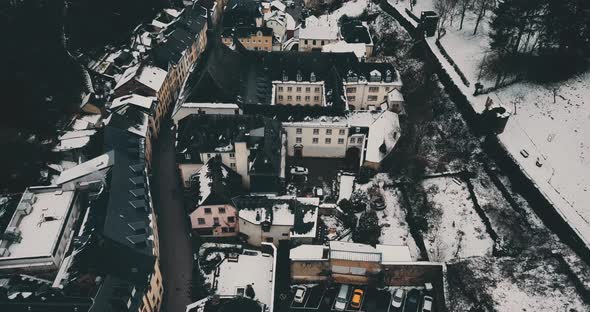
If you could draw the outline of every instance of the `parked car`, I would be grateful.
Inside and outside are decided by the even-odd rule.
[[[353,294],[351,300],[350,307],[354,309],[360,309],[363,296],[364,296],[364,292],[362,289],[356,288],[353,292]]]
[[[400,288],[397,288],[393,294],[391,302],[391,306],[395,308],[401,308],[403,302],[405,297],[405,290]]]
[[[424,296],[423,301],[422,308],[422,312],[432,312],[432,308],[433,298],[430,296]]]
[[[340,289],[336,298],[335,299],[334,309],[341,311],[345,310],[348,300],[348,294],[350,286],[348,285],[341,285]]]
[[[298,303],[302,303],[305,297],[306,291],[307,293],[307,288],[304,286],[297,286],[295,289],[294,301]]]
[[[304,167],[298,166],[292,166],[290,170],[291,175],[307,175],[308,173],[308,169]]]
[[[419,312],[419,306],[420,292],[416,289],[411,289],[407,294],[404,305],[404,312]]]

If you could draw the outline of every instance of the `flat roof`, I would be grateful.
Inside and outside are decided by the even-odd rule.
[[[75,196],[75,191],[65,191],[60,187],[50,186],[48,187],[33,187],[29,188],[24,192],[20,202],[7,228],[16,227],[20,233],[20,242],[15,242],[9,243],[3,240],[1,246],[7,245],[10,255],[9,257],[0,257],[0,261],[6,259],[41,256],[46,256],[51,254],[60,237],[62,228],[66,222]],[[23,213],[21,209],[30,204],[31,209],[29,214]],[[26,200],[32,196],[34,196],[34,200]]]
[[[264,254],[258,251],[250,250],[244,250],[245,254],[240,254],[236,262],[226,259],[219,264],[219,275],[215,280],[217,284],[216,294],[221,295],[237,295],[240,288],[245,292],[247,285],[252,285],[255,293],[255,299],[268,306],[272,304],[274,277],[273,267],[274,261],[273,256],[268,254]]]
[[[324,245],[300,245],[290,250],[290,260],[300,260],[298,261],[306,260],[327,260],[327,257],[324,257],[324,250],[329,250],[329,247]]]
[[[411,256],[410,251],[408,246],[400,245],[376,245],[375,248],[382,253],[382,257],[382,261],[381,259],[382,264],[396,263],[403,262],[411,262],[413,261]]]

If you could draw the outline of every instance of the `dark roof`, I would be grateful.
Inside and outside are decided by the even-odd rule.
[[[190,32],[195,35],[201,32],[203,28],[207,23],[207,16],[208,14],[206,9],[197,3],[192,4],[194,5],[188,7],[184,10],[177,23],[179,27],[183,27]]]
[[[216,148],[221,148],[229,145],[233,146],[237,142],[245,142],[250,150],[251,172],[248,174],[273,175],[278,175],[281,161],[281,125],[279,121],[259,116],[241,115],[192,115],[179,122],[177,151],[181,151],[177,158],[179,162],[201,163],[199,153],[216,153]]]
[[[264,27],[240,26],[242,27],[225,27],[222,36],[225,37],[230,37],[234,36],[238,38],[244,38],[253,36],[257,36],[257,34],[260,30],[263,36],[272,36],[273,32],[272,28]]]
[[[342,24],[340,30],[342,36],[347,43],[363,43],[368,44],[372,43],[372,42],[368,28],[363,25],[361,21],[357,20],[352,20]]]
[[[215,0],[198,0],[197,3],[201,6],[209,10],[212,10],[215,4]]]
[[[201,198],[202,202],[199,205],[215,205],[231,203],[231,199],[236,196],[240,195],[244,193],[242,186],[242,179],[240,175],[235,172],[229,167],[223,164],[219,158],[211,158],[201,169],[190,178],[191,188],[199,186],[200,189],[200,183],[209,183],[210,191],[206,198]],[[207,178],[205,181],[201,181],[200,176],[200,170],[207,170],[206,174]],[[222,175],[222,170],[227,171],[226,175]]]
[[[223,15],[223,27],[249,26],[255,26],[256,18],[262,17],[261,6],[259,0],[229,0],[226,6],[225,11]]]

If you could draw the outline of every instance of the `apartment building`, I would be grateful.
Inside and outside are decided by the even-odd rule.
[[[332,44],[339,41],[339,34],[337,22],[330,19],[324,18],[319,19],[315,16],[311,16],[306,18],[304,27],[299,29],[299,44],[298,51],[303,52],[318,51],[322,51],[322,47],[325,45]]]
[[[249,50],[260,51],[267,51],[269,52],[273,50],[273,30],[267,27],[238,27],[236,28],[226,28],[222,34],[222,41],[226,46],[230,47],[234,44],[234,40],[238,40],[242,46]]]
[[[341,117],[330,117],[324,116],[316,118],[307,117],[300,121],[291,121],[283,122],[283,127],[287,135],[287,155],[293,157],[346,158],[357,163],[361,166],[379,167],[382,160],[392,151],[400,137],[400,129],[398,115],[389,111],[359,111],[349,113]]]
[[[279,105],[292,105],[315,106],[325,106],[325,91],[324,82],[320,81],[316,81],[315,73],[310,73],[309,81],[304,81],[301,72],[299,72],[295,81],[283,80],[285,81],[275,81],[273,84],[274,104]]]
[[[343,83],[346,93],[346,101],[350,110],[361,110],[388,109],[387,102],[389,94],[395,90],[401,91],[402,83],[396,70],[389,64],[372,63],[372,66],[362,66],[363,70],[356,72],[348,72]]]

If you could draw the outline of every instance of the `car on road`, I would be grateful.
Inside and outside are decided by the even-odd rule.
[[[427,295],[423,297],[422,312],[432,312],[432,308],[433,298],[430,296]]]
[[[405,300],[403,312],[418,312],[419,310],[420,291],[417,290],[417,289],[413,289],[408,292]]]
[[[351,300],[350,307],[354,309],[360,309],[363,296],[364,296],[364,292],[362,289],[356,288],[353,292],[353,294]]]
[[[304,167],[298,166],[292,166],[290,170],[291,175],[307,175],[308,173],[308,169]]]
[[[391,306],[395,308],[401,308],[403,302],[405,297],[405,291],[406,290],[399,288],[394,291],[391,302]]]
[[[295,289],[294,301],[298,303],[302,303],[305,297],[306,291],[307,293],[307,288],[304,286],[297,286]]]
[[[350,286],[348,285],[341,285],[340,289],[334,303],[334,309],[340,311],[344,311],[348,302],[348,294]]]

